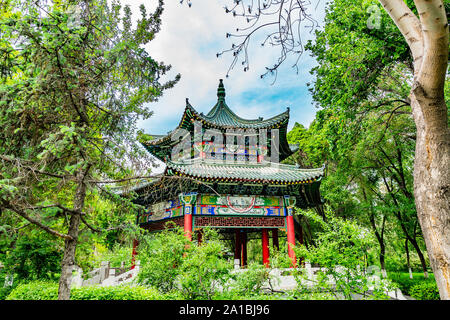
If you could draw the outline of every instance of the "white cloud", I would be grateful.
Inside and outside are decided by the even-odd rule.
[[[287,106],[291,106],[291,127],[296,121],[308,125],[314,117],[315,111],[304,88],[310,79],[309,70],[314,62],[306,53],[300,59],[300,74],[296,75],[287,63],[281,70],[276,83],[272,86],[265,80],[261,80],[259,76],[264,72],[266,66],[272,65],[278,57],[278,49],[261,48],[258,41],[254,41],[250,48],[250,71],[244,72],[238,63],[229,78],[224,78],[233,58],[231,54],[216,58],[216,53],[231,47],[232,39],[225,39],[226,32],[232,32],[243,24],[229,14],[225,14],[224,5],[233,2],[229,0],[191,0],[193,5],[190,9],[186,4],[181,5],[179,0],[167,0],[162,18],[162,29],[148,47],[149,54],[157,60],[173,66],[168,78],[172,78],[177,73],[181,73],[181,79],[175,87],[166,91],[159,101],[150,105],[155,114],[149,119],[139,122],[139,126],[148,133],[163,134],[175,127],[181,118],[185,105],[185,98],[189,98],[190,103],[200,112],[207,112],[217,102],[216,92],[219,79],[223,77],[227,94],[226,101],[233,111],[242,117],[255,118],[259,116],[266,118],[273,116],[285,110]],[[279,99],[263,101],[256,99],[243,99],[248,92],[272,93],[274,97],[280,95]],[[310,7],[317,20],[322,21],[324,13],[322,0],[315,12],[315,1]],[[130,0],[122,0],[121,4],[130,4],[136,18],[140,15],[138,8],[142,1]],[[286,88],[299,91],[298,99],[285,100],[280,92],[286,93]],[[144,1],[148,12],[154,7],[156,1]],[[306,31],[305,36],[311,38]]]

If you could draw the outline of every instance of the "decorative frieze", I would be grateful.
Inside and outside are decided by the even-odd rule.
[[[225,217],[213,216],[196,216],[194,222],[195,227],[219,227],[223,228],[230,227],[253,228],[285,228],[285,217],[255,217],[229,216]]]

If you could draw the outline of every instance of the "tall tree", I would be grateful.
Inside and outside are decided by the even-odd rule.
[[[1,63],[0,106],[0,162],[0,211],[9,214],[15,214],[32,224],[65,241],[58,295],[58,299],[70,299],[71,278],[81,224],[98,231],[88,218],[90,211],[86,206],[86,199],[94,193],[113,200],[119,197],[108,187],[107,183],[133,180],[131,167],[146,155],[139,151],[136,135],[136,122],[139,117],[147,118],[151,115],[148,105],[179,80],[179,75],[173,80],[162,83],[161,78],[171,67],[151,59],[145,47],[160,29],[163,0],[159,1],[154,13],[147,14],[145,7],[140,6],[141,16],[135,27],[132,26],[131,11],[129,7],[122,8],[118,1],[95,0],[61,1],[9,0],[10,6],[1,7],[0,33]],[[142,174],[148,174],[147,161],[139,168]]]
[[[418,215],[427,248],[430,261],[440,293],[441,299],[450,299],[450,132],[447,119],[447,108],[444,96],[444,86],[448,63],[449,41],[449,28],[443,0],[413,0],[418,14],[416,16],[403,0],[379,0],[397,26],[408,44],[413,58],[414,77],[410,95],[412,110],[417,130],[416,147],[414,169],[414,192]]]

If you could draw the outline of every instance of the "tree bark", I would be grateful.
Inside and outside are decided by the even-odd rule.
[[[386,249],[384,241],[384,234],[386,218],[386,215],[383,216],[382,221],[381,229],[382,230],[378,231],[375,220],[375,214],[374,214],[372,205],[370,202],[369,220],[376,237],[380,247],[380,253],[379,257],[380,265],[382,272],[382,276],[387,279],[387,274],[385,266],[385,255]],[[363,195],[365,202],[369,202],[368,201],[365,190],[363,189],[362,188]]]
[[[72,276],[72,272],[75,265],[75,256],[81,218],[85,200],[86,192],[86,185],[84,180],[89,169],[78,173],[78,183],[74,198],[73,211],[70,218],[68,234],[71,238],[65,240],[65,246],[64,253],[61,265],[61,274],[59,282],[58,296],[58,300],[69,300],[70,298]]]
[[[414,79],[410,96],[412,112],[416,126],[417,133],[414,169],[414,193],[417,212],[428,254],[440,294],[441,299],[450,299],[450,147],[450,133],[447,121],[447,109],[444,98],[444,86],[448,63],[449,29],[446,13],[442,0],[413,0],[418,12],[418,17],[408,8],[403,0],[379,0],[399,29],[409,45],[414,61]]]
[[[428,274],[425,257],[424,256],[415,238],[412,238],[408,237],[409,242],[412,244],[418,255],[424,275],[425,278],[428,278]]]
[[[439,290],[441,299],[450,299],[450,171],[450,136],[447,124],[446,106],[442,96],[442,100],[428,98],[419,90],[413,88],[413,113],[418,130],[417,131],[416,151],[414,167],[414,193],[418,216],[430,261]],[[433,111],[425,110],[426,113],[435,113],[425,115],[422,107],[427,104],[430,109],[439,109]],[[426,117],[431,118],[426,121]]]
[[[410,279],[413,279],[412,268],[411,270],[410,259],[408,243],[408,239],[406,237],[405,242],[405,248],[407,260],[407,265]]]

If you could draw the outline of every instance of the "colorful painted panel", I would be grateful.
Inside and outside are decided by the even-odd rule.
[[[225,196],[209,195],[200,195],[197,205],[197,215],[245,215],[268,216],[284,216],[284,211],[282,199],[281,197],[271,196],[266,197],[260,196],[235,196],[229,195]]]
[[[230,217],[220,216],[197,216],[194,221],[195,227],[209,227],[232,228],[238,227],[243,228],[285,228],[285,217],[240,217],[234,216]]]
[[[229,200],[232,204],[239,205],[246,205],[254,201],[254,206],[272,206],[283,207],[283,201],[282,197],[276,196],[238,196],[228,195],[222,196],[201,194],[198,198],[198,205],[226,205]]]
[[[180,205],[179,198],[175,200],[171,200],[162,202],[152,205],[148,208],[144,214],[140,215],[138,223],[144,223],[156,221],[182,216],[183,214],[182,206]]]

